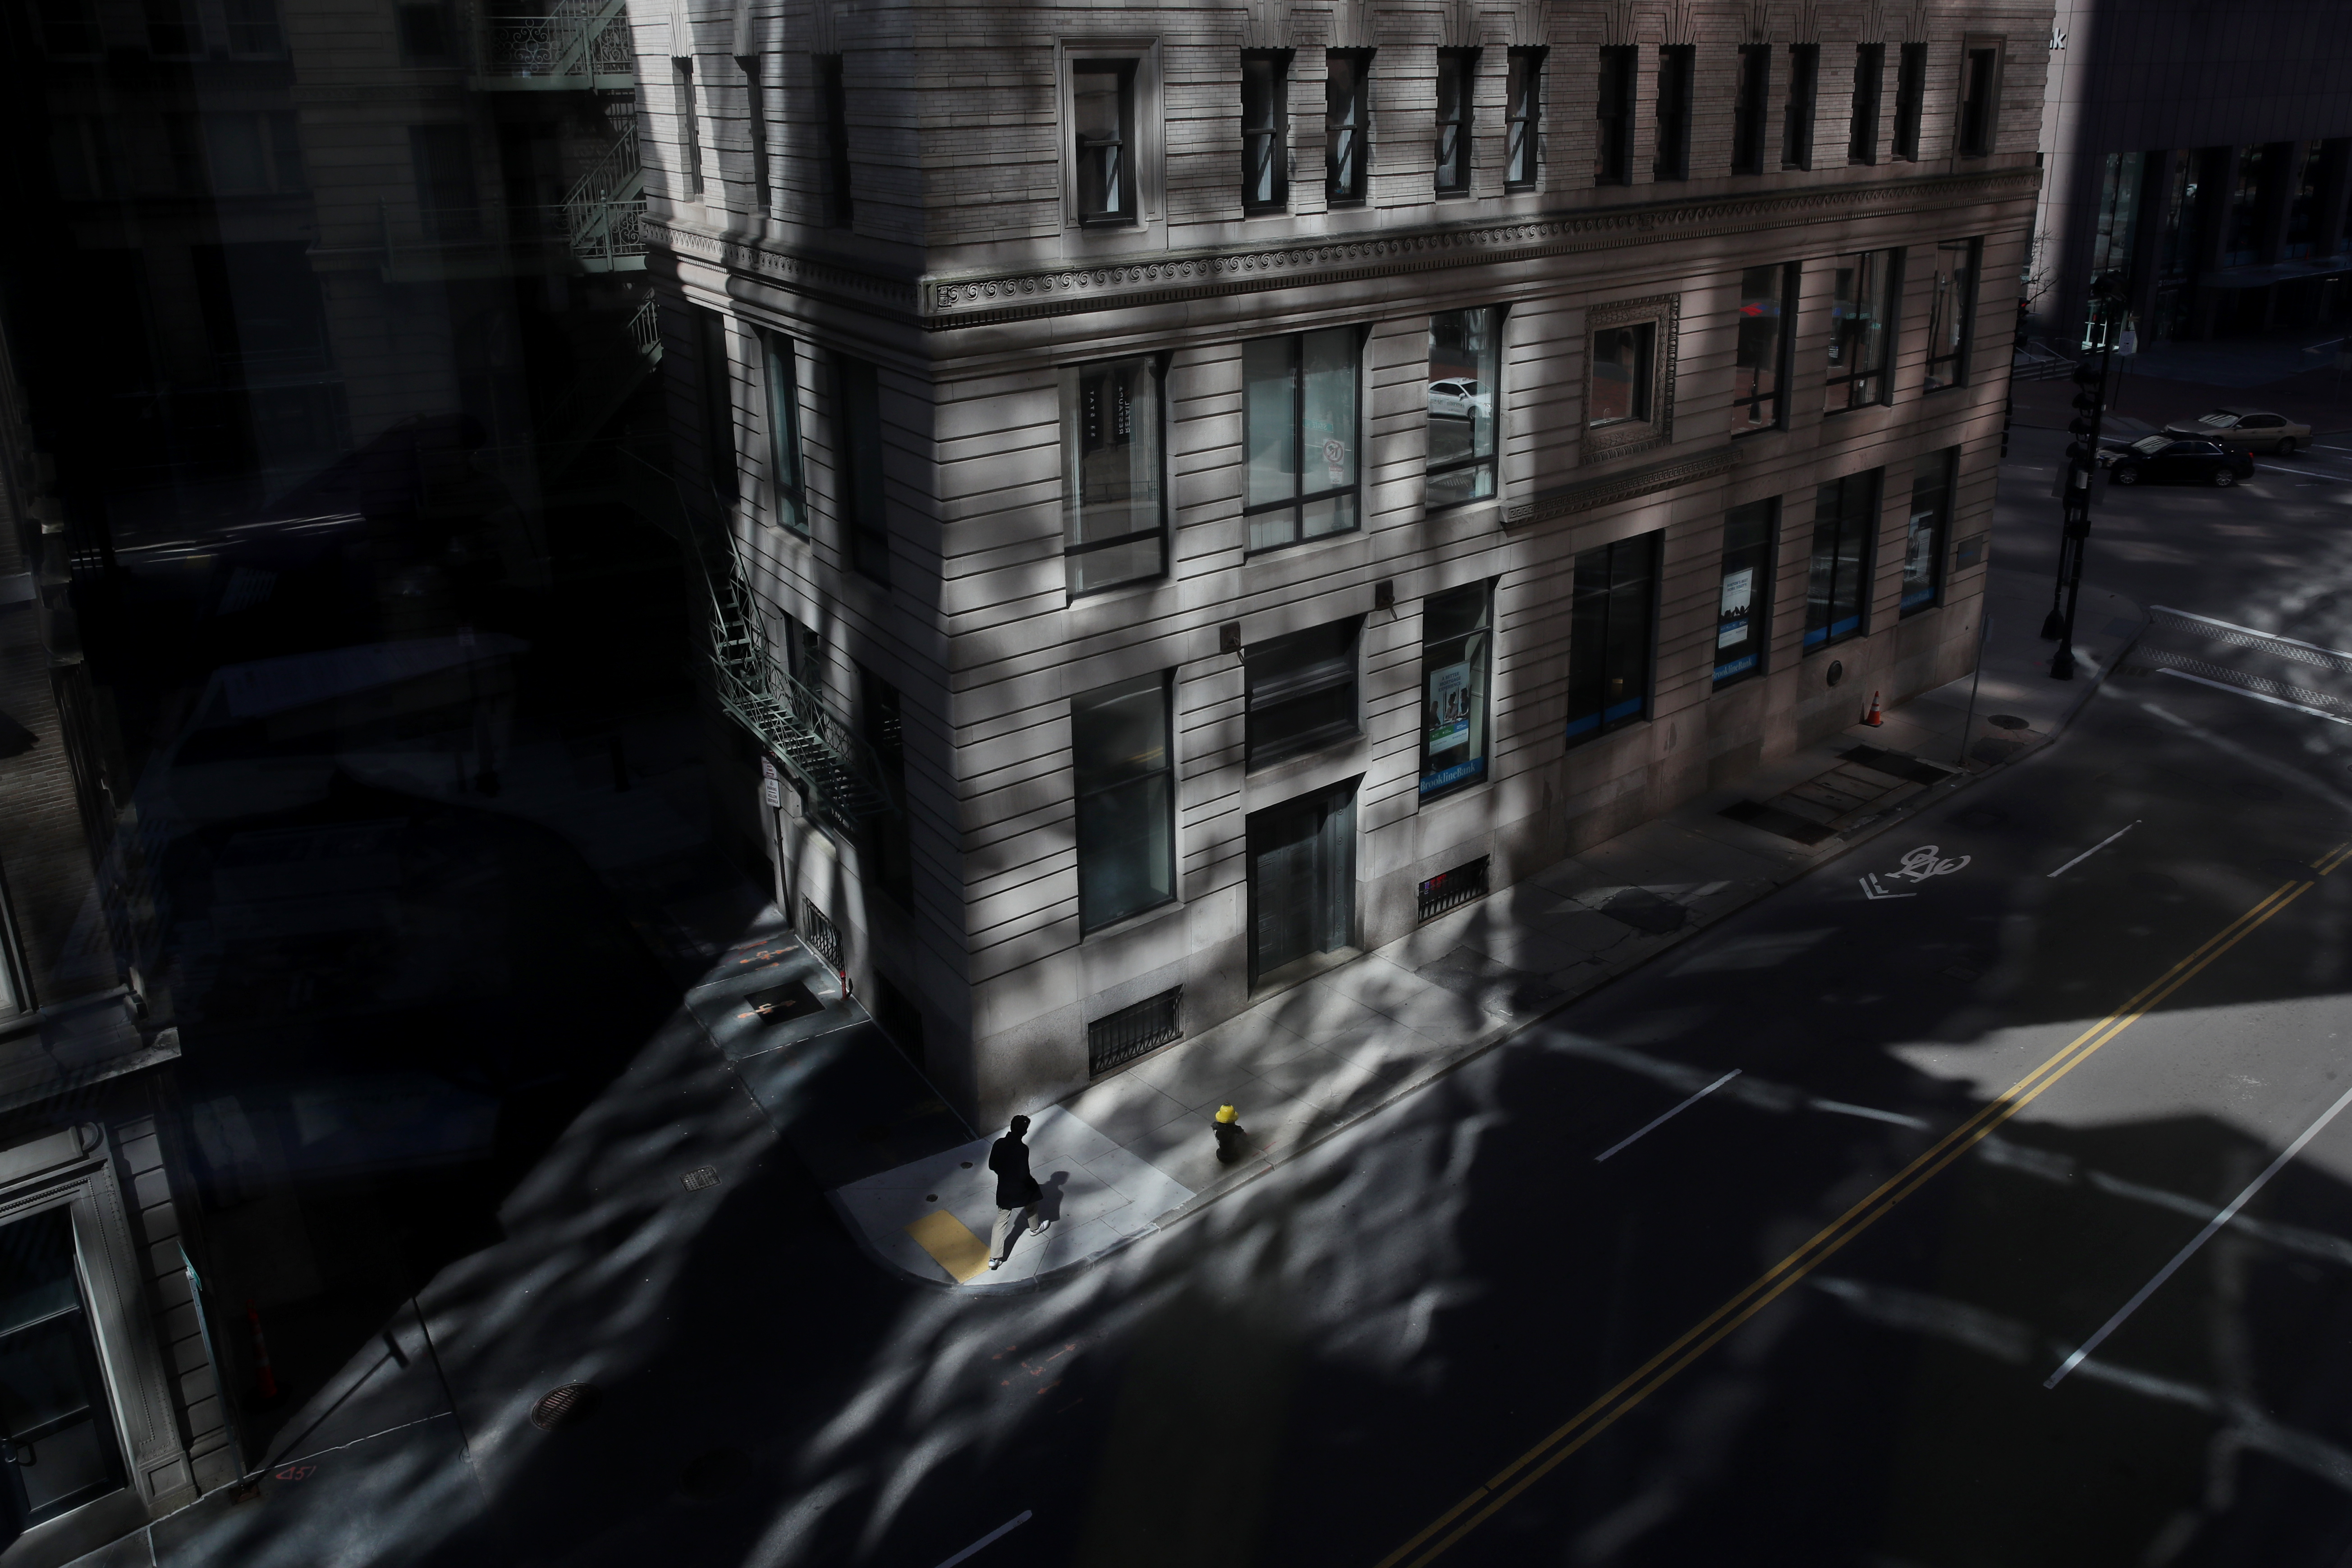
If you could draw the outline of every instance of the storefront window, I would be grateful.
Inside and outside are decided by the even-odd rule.
[[[1949,533],[1950,502],[1959,448],[1952,447],[1922,458],[1912,489],[1901,589],[1900,614],[1906,616],[1934,606],[1940,599],[1943,584],[1944,543]]]
[[[1863,630],[1870,548],[1876,521],[1879,471],[1873,469],[1822,485],[1817,494],[1812,551],[1808,578],[1807,618],[1802,645],[1808,651],[1857,635]]]
[[[1357,526],[1359,331],[1351,327],[1247,342],[1244,352],[1245,441],[1247,449],[1248,549],[1254,552],[1354,530]]]
[[[1066,471],[1066,553],[1069,592],[1076,595],[1161,575],[1165,568],[1160,384],[1158,361],[1146,358],[1082,367],[1067,374],[1064,403]]]
[[[1496,494],[1496,403],[1498,392],[1500,310],[1493,307],[1444,312],[1431,318],[1428,364],[1428,420],[1426,506],[1434,508],[1489,498]]]
[[[1827,411],[1835,412],[1889,401],[1887,368],[1891,359],[1892,319],[1889,301],[1900,297],[1895,286],[1899,252],[1887,250],[1839,258],[1835,267],[1832,328],[1828,346]]]
[[[1168,675],[1162,672],[1097,689],[1072,700],[1072,731],[1081,926],[1095,930],[1174,898],[1173,776],[1171,762]]]
[[[1733,432],[1742,434],[1780,427],[1782,420],[1782,384],[1786,375],[1787,325],[1793,317],[1799,270],[1794,263],[1748,268],[1743,272],[1735,351]]]
[[[1651,532],[1578,554],[1571,601],[1567,736],[1571,745],[1646,717],[1655,607],[1655,586],[1660,533]]]
[[[1718,616],[1713,681],[1717,689],[1761,673],[1770,596],[1770,562],[1779,509],[1777,499],[1754,502],[1733,510],[1726,518],[1718,598]]]
[[[1420,766],[1420,793],[1423,798],[1482,781],[1487,773],[1487,678],[1490,647],[1490,584],[1482,583],[1425,599],[1423,615],[1423,741]]]

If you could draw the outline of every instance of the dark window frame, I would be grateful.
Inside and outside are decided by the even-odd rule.
[[[2000,81],[2003,52],[2000,40],[1971,37],[1964,44],[1960,64],[1961,73],[1956,154],[1962,157],[1986,157],[1991,155],[1998,143]]]
[[[1894,401],[1894,380],[1903,288],[1903,251],[1900,247],[1860,252],[1832,258],[1832,318],[1829,347],[1833,354],[1843,353],[1825,379],[1825,412],[1834,414],[1889,405]],[[1881,271],[1878,349],[1874,363],[1864,367],[1854,357],[1857,345],[1867,342],[1872,316],[1859,310],[1843,321],[1836,316],[1835,274],[1840,268],[1833,263],[1850,263],[1858,276],[1874,261]],[[1862,304],[1864,289],[1859,279],[1854,286],[1854,303]],[[1836,387],[1847,389],[1843,402],[1831,403]]]
[[[1349,444],[1350,478],[1344,483],[1309,490],[1305,480],[1310,463],[1306,443],[1307,397],[1306,339],[1312,333],[1282,334],[1274,339],[1287,345],[1291,395],[1290,408],[1293,491],[1287,499],[1250,503],[1244,499],[1245,553],[1257,554],[1362,531],[1363,441],[1365,413],[1362,384],[1364,329],[1323,329],[1350,332],[1354,379],[1354,429]],[[1345,497],[1350,520],[1347,527],[1311,535],[1305,532],[1307,508],[1318,502]],[[1252,519],[1267,517],[1287,510],[1292,522],[1288,539],[1265,545],[1246,545],[1246,533]],[[1246,394],[1244,416],[1244,451],[1250,450]]]
[[[836,353],[834,356],[836,504],[845,533],[845,550],[855,572],[887,588],[891,581],[891,557],[885,481],[887,461],[880,409],[878,368],[871,363]]]
[[[1780,526],[1780,498],[1774,496],[1730,509],[1726,515],[1719,564],[1716,652],[1710,690],[1718,691],[1767,673]],[[1747,649],[1727,662],[1722,658],[1726,631],[1735,624],[1742,635],[1738,645]],[[1746,600],[1738,615],[1732,613],[1735,572],[1748,572]],[[1760,523],[1760,538],[1734,543],[1734,529],[1753,522]]]
[[[1731,174],[1735,175],[1761,175],[1764,172],[1764,145],[1769,105],[1770,46],[1763,43],[1739,46],[1734,118]]]
[[[1663,322],[1647,317],[1593,327],[1587,332],[1587,388],[1585,429],[1590,430],[1615,430],[1630,426],[1654,423],[1658,393],[1659,353]],[[1595,416],[1597,371],[1601,362],[1600,341],[1604,335],[1631,334],[1636,346],[1635,373],[1629,384],[1633,388],[1633,406],[1627,414],[1607,417]]]
[[[1141,61],[1133,56],[1072,58],[1069,66],[1073,110],[1070,142],[1073,151],[1076,223],[1082,227],[1115,228],[1134,226],[1140,221],[1139,162],[1138,137],[1138,78]],[[1090,134],[1078,127],[1077,105],[1080,78],[1108,77],[1114,83],[1117,127],[1113,132]]]
[[[1175,825],[1178,784],[1174,715],[1174,670],[1164,671],[1111,683],[1073,696],[1070,706],[1075,851],[1082,937],[1179,901]],[[1137,808],[1133,798],[1156,782],[1162,795],[1155,808],[1147,800],[1142,808],[1159,815],[1159,883],[1163,890],[1151,899],[1103,908],[1090,907],[1088,865],[1106,851],[1099,837],[1103,813],[1089,807],[1106,797],[1119,797],[1115,819],[1130,822]],[[1159,763],[1122,773],[1113,769],[1093,769],[1083,760],[1087,751],[1082,732],[1090,711],[1100,712],[1156,685],[1160,729]]]
[[[740,499],[740,450],[736,438],[732,362],[728,319],[722,312],[698,306],[692,308],[697,329],[698,373],[699,383],[707,482],[713,496],[726,504]]]
[[[804,538],[809,534],[804,468],[799,421],[797,350],[789,335],[764,329],[759,334],[762,353],[770,458],[769,489],[774,524]]]
[[[673,57],[673,87],[676,110],[682,129],[683,152],[688,197],[698,203],[706,195],[706,174],[700,132],[698,100],[695,83],[694,61],[691,57]]]
[[[1244,650],[1244,772],[1255,772],[1363,737],[1361,680],[1364,618],[1359,615],[1264,640]],[[1331,716],[1316,722],[1284,725],[1276,721],[1278,713],[1314,714],[1318,706]],[[1310,656],[1285,673],[1268,668],[1276,659],[1297,651]]]
[[[1499,459],[1503,396],[1501,384],[1502,337],[1508,313],[1506,307],[1489,306],[1435,312],[1429,318],[1433,356],[1440,319],[1484,312],[1489,318],[1485,328],[1488,346],[1483,351],[1487,365],[1477,379],[1479,391],[1489,401],[1485,449],[1479,451],[1475,428],[1469,454],[1438,462],[1426,460],[1431,445],[1425,445],[1424,480],[1425,510],[1438,510],[1494,500],[1499,495]],[[1429,480],[1465,473],[1483,475],[1483,487],[1474,478],[1471,494],[1455,499],[1429,500]]]
[[[1487,579],[1423,598],[1421,656],[1422,729],[1418,767],[1418,798],[1424,802],[1484,784],[1492,779],[1491,685],[1494,635],[1494,579]],[[1467,752],[1433,770],[1432,740],[1451,728],[1450,691],[1442,695],[1435,688],[1439,679],[1459,667],[1465,669],[1460,716]],[[1478,598],[1475,618],[1458,634],[1433,640],[1429,634],[1433,607],[1452,607],[1444,602],[1466,603],[1473,594]],[[1453,752],[1454,742],[1435,749]]]
[[[1813,535],[1808,566],[1806,616],[1801,645],[1802,657],[1856,637],[1868,637],[1879,518],[1883,508],[1883,468],[1874,468],[1823,483],[1817,489]],[[1825,540],[1830,565],[1828,592],[1817,599],[1813,588],[1821,578]],[[1851,557],[1852,579],[1842,574],[1850,561],[1842,547],[1849,541],[1848,527],[1859,547]],[[1840,616],[1841,608],[1851,608],[1851,615]]]
[[[1849,127],[1848,163],[1853,164],[1874,165],[1877,163],[1885,71],[1885,44],[1864,43],[1856,46],[1855,73]]]
[[[1514,47],[1507,51],[1506,177],[1506,191],[1534,190],[1540,177],[1544,79],[1548,52],[1547,47]]]
[[[765,110],[764,56],[748,55],[736,57],[743,75],[747,110],[746,124],[753,191],[753,211],[764,216],[770,213],[772,205],[771,162]]]
[[[1781,166],[1784,170],[1812,170],[1820,68],[1820,46],[1816,43],[1798,43],[1789,46],[1790,73],[1785,102]]]
[[[1369,83],[1375,51],[1367,49],[1332,49],[1326,52],[1326,202],[1330,207],[1360,205],[1368,199],[1370,173],[1373,146],[1373,131]]]
[[[1627,185],[1633,184],[1633,146],[1634,138],[1639,46],[1601,46],[1599,50],[1595,111],[1597,133],[1592,183],[1597,186]]]
[[[1696,47],[1687,44],[1661,47],[1657,69],[1656,143],[1653,179],[1659,182],[1679,182],[1690,178],[1690,153],[1696,79]]]
[[[1923,391],[1930,394],[1965,386],[1969,381],[1978,300],[1981,276],[1982,237],[1973,237],[1960,240],[1937,242],[1937,262],[1933,274]],[[1957,248],[1959,254],[1958,268],[1961,279],[1954,280],[1948,300],[1945,255]],[[1945,346],[1947,310],[1958,310],[1958,335],[1948,350]],[[1946,367],[1947,374],[1939,379],[1938,367]]]
[[[1246,216],[1286,212],[1289,199],[1288,79],[1292,50],[1244,50],[1242,54],[1242,205]],[[1264,74],[1264,102],[1253,108],[1254,66]]]
[[[912,911],[912,863],[908,813],[905,800],[904,697],[898,688],[861,663],[856,665],[859,684],[861,734],[877,763],[893,808],[877,812],[867,819],[862,846],[874,858],[872,885],[891,898],[902,910]]]
[[[1944,603],[1949,572],[1954,507],[1961,448],[1957,445],[1923,456],[1915,470],[1910,505],[1906,513],[1905,574],[1898,588],[1898,620],[1940,606]],[[1924,486],[1932,486],[1929,495],[1936,506],[1929,545],[1929,585],[1924,593],[1916,593],[1909,585],[1911,566],[1917,554]]]
[[[1794,261],[1743,270],[1740,308],[1744,318],[1749,295],[1747,289],[1748,274],[1767,269],[1779,272],[1770,391],[1757,390],[1742,400],[1736,386],[1748,334],[1742,332],[1735,340],[1733,410],[1747,406],[1751,412],[1750,423],[1733,431],[1736,437],[1787,429],[1791,404],[1790,384],[1793,374],[1794,331],[1802,279],[1801,263]],[[1771,418],[1759,424],[1752,419],[1753,411],[1768,402],[1771,407]]]
[[[828,227],[852,228],[855,214],[843,56],[835,54],[814,57],[824,118],[824,146],[828,187],[824,194],[824,216]]]
[[[1570,710],[1562,733],[1570,750],[1650,719],[1654,697],[1664,530],[1655,530],[1584,551],[1576,556],[1571,589],[1568,688]],[[1639,672],[1618,672],[1612,668],[1615,656],[1629,645],[1636,647]],[[1605,700],[1612,677],[1636,689],[1636,695],[1611,703]],[[1622,636],[1616,618],[1622,610],[1637,616],[1633,637]],[[1585,622],[1578,612],[1597,601],[1602,605],[1598,623]],[[1597,591],[1588,579],[1596,559],[1605,578]],[[1593,650],[1598,649],[1598,671],[1588,676],[1583,665]],[[1577,711],[1580,695],[1599,694],[1588,711]],[[1619,572],[1621,552],[1627,552],[1626,572]]]
[[[1439,196],[1466,196],[1472,194],[1475,155],[1474,113],[1479,48],[1444,48],[1437,50],[1435,135],[1433,174],[1433,194]]]
[[[1929,47],[1923,41],[1903,43],[1898,58],[1895,121],[1893,142],[1893,157],[1897,161],[1916,163],[1921,161],[1926,83]]]
[[[403,0],[394,9],[402,64],[430,68],[455,66],[462,61],[457,19],[449,0]],[[192,19],[195,14],[191,5],[187,11]]]
[[[1066,491],[1064,544],[1068,592],[1073,600],[1140,583],[1164,580],[1169,575],[1171,554],[1167,459],[1170,428],[1165,392],[1168,358],[1163,353],[1084,363],[1068,369],[1064,381],[1065,479]],[[1102,538],[1079,541],[1086,499],[1084,487],[1089,376],[1107,379],[1130,369],[1151,378],[1150,434],[1156,518],[1150,527]],[[1083,558],[1118,549],[1131,549],[1145,539],[1158,542],[1157,564],[1152,571],[1097,583],[1084,582]]]

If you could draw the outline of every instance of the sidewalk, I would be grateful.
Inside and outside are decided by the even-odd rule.
[[[1021,1236],[1003,1270],[986,1268],[987,1236],[996,1215],[986,1151],[1001,1129],[941,1143],[951,1119],[935,1100],[891,1137],[933,1145],[891,1167],[836,1182],[837,1156],[814,1161],[841,1217],[872,1257],[906,1278],[944,1289],[1013,1292],[1087,1265],[1223,1195],[1713,923],[1964,785],[1969,778],[2026,755],[2058,731],[2143,625],[2138,606],[2086,585],[2079,618],[2077,679],[2053,683],[2038,632],[2049,596],[2047,579],[1994,568],[1989,588],[1991,622],[1971,721],[1969,679],[1920,696],[1872,729],[1861,725],[1455,911],[1030,1114],[1032,1170],[1046,1190],[1045,1236]],[[790,1141],[803,1142],[787,1101],[804,1092],[808,1042],[872,1026],[826,1011],[799,1026],[805,1037],[771,1045],[756,1023],[714,1017],[698,999],[696,1012],[736,1033],[714,1035]],[[1229,1168],[1215,1159],[1213,1115],[1226,1103],[1236,1106],[1249,1154]],[[784,973],[796,949],[777,945],[755,969]],[[704,988],[711,1001],[752,986]]]

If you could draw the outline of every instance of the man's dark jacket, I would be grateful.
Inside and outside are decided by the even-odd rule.
[[[998,1178],[996,1203],[1000,1208],[1015,1209],[1037,1201],[1042,1194],[1038,1184],[1030,1173],[1027,1148],[1020,1138],[1009,1133],[993,1143],[987,1164]]]

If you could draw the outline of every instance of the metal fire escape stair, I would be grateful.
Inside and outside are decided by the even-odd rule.
[[[645,247],[642,232],[645,179],[634,125],[616,140],[576,183],[561,204],[567,243],[572,257],[587,270],[614,270],[643,268]]]

